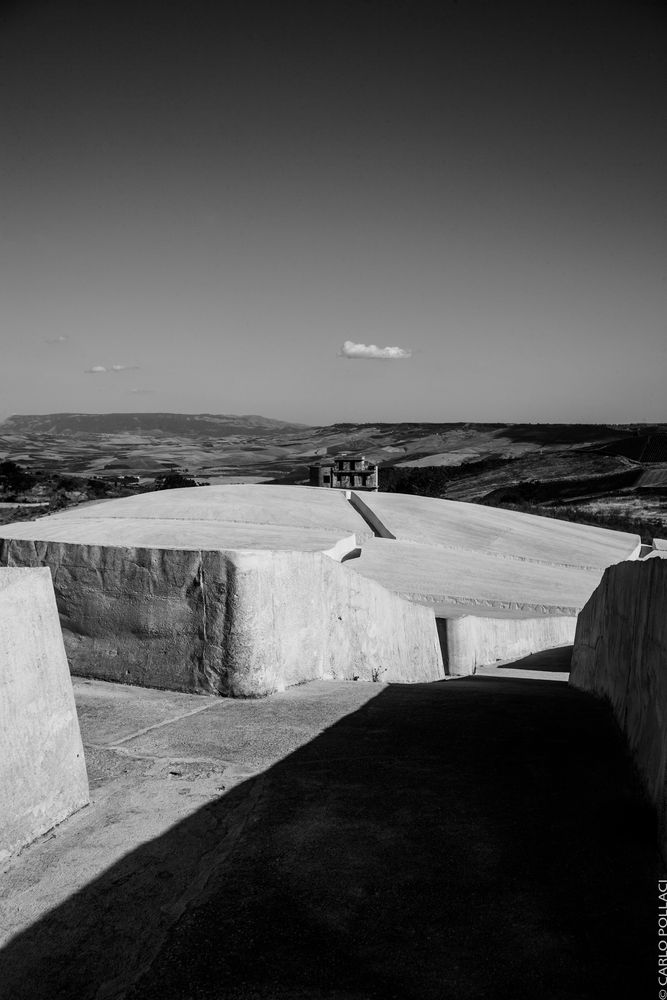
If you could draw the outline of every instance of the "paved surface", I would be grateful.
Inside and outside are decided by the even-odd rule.
[[[322,1000],[532,998],[568,1000],[615,996],[657,996],[655,938],[658,876],[654,822],[608,707],[554,678],[568,668],[568,651],[504,665],[490,675],[423,685],[312,683],[262,701],[235,702],[77,681],[75,685],[93,792],[92,805],[14,859],[2,876],[5,947],[0,953],[0,997],[9,1000],[121,1000]]]

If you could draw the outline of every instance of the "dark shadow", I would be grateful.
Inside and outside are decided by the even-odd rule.
[[[600,445],[609,442],[621,441],[632,436],[631,432],[625,432],[607,425],[588,424],[518,424],[504,426],[500,432],[500,436],[508,438],[516,442],[524,442],[544,445]]]
[[[550,672],[563,672],[570,673],[573,645],[567,645],[544,650],[522,657],[509,664],[504,664],[498,667],[499,671],[505,668]]]
[[[481,677],[423,685],[394,685],[263,774],[240,785],[126,857],[10,943],[0,954],[0,995],[7,1000],[242,1000],[372,1000],[455,1000],[650,996],[656,982],[655,949],[658,863],[653,812],[646,803],[624,743],[606,704],[563,685]]]

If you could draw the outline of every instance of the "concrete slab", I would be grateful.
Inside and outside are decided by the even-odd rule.
[[[442,548],[478,552],[488,557],[494,555],[521,561],[542,562],[552,566],[575,567],[602,570],[613,563],[630,558],[640,550],[640,536],[612,530],[486,506],[432,498],[379,492],[364,494],[361,498],[399,541],[420,543]]]
[[[455,675],[473,673],[480,665],[573,643],[577,615],[599,582],[604,567],[614,561],[637,558],[642,547],[637,536],[478,505],[396,494],[369,493],[362,497],[353,493],[350,500],[379,536],[365,543],[358,559],[350,560],[349,568],[379,582],[407,599],[432,607],[436,615],[446,670]]]
[[[514,613],[576,615],[600,581],[601,571],[573,566],[500,558],[476,550],[448,549],[429,544],[374,538],[363,546],[360,557],[345,563],[348,568],[380,583],[401,596],[432,607],[438,617],[447,617],[457,608],[459,614],[466,610],[485,615],[488,608],[503,616],[512,617]]]
[[[70,668],[74,674],[159,688],[253,698],[313,679],[370,679],[376,674],[387,680],[436,680],[444,673],[432,610],[409,602],[319,552],[244,551],[236,552],[164,549],[139,549],[11,538],[0,542],[0,560],[14,564],[51,566]]]
[[[203,548],[215,550],[257,549],[311,551],[328,549],[355,534],[359,543],[372,536],[372,532],[340,491],[291,486],[279,487],[244,484],[167,490],[144,494],[78,507],[35,521],[3,526],[1,537],[64,542],[91,545],[173,548]]]
[[[202,549],[213,551],[265,550],[322,551],[335,550],[342,542],[342,555],[355,548],[357,541],[355,534],[343,534],[335,529],[273,525],[233,523],[216,520],[196,520],[87,517],[79,519],[62,515],[56,515],[36,522],[22,522],[2,528],[2,537],[9,539],[28,539],[34,541],[51,541],[90,546],[113,546],[121,548]]]
[[[604,564],[637,555],[641,546],[635,536],[480,506],[393,494],[349,494],[337,490],[245,484],[163,491],[77,508],[40,520],[3,528],[0,561],[8,565],[49,565],[52,570],[69,659],[74,673],[171,689],[254,696],[312,679],[382,676],[386,680],[423,681],[443,676],[433,617],[458,619],[464,611],[485,621],[453,623],[446,633],[445,658],[457,672],[494,660],[573,640],[571,621],[598,584]],[[343,564],[332,570],[331,559]]]
[[[667,540],[657,538],[653,540],[653,551],[648,554],[646,558],[667,558]]]
[[[192,698],[134,690],[133,719],[143,722],[146,735],[124,743],[129,697],[105,685],[75,685],[92,712],[81,723],[95,787],[91,805],[1,868],[1,1000],[178,1000],[195,995],[203,1000],[384,1000],[388,997],[475,1000],[487,993],[500,997],[648,995],[655,982],[655,909],[649,906],[660,870],[651,815],[608,706],[560,683],[483,676],[428,685],[312,684],[262,701],[242,702],[199,699],[208,706],[190,716]],[[107,713],[104,748],[97,743],[98,721]],[[165,725],[164,715],[183,702],[182,716]]]
[[[88,802],[88,785],[81,740],[70,679],[50,576],[48,569],[2,569],[0,576],[0,859],[16,851],[59,823]]]
[[[76,696],[77,712],[82,732],[87,736],[88,742],[100,747],[117,746],[151,729],[170,724],[175,720],[220,704],[220,699],[213,696],[195,695],[152,689],[140,689],[127,685],[96,681],[75,677],[72,681]]]
[[[478,673],[480,667],[545,651],[555,652],[562,647],[570,647],[574,640],[577,619],[573,616],[548,615],[535,618],[467,616],[437,619],[438,632],[446,671],[450,675],[458,676]]]

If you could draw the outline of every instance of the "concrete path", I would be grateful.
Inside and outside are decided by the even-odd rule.
[[[613,996],[657,996],[657,879],[662,870],[655,851],[654,821],[607,706],[557,680],[542,682],[567,670],[567,651],[554,657],[531,657],[488,675],[424,685],[312,683],[262,701],[226,701],[76,681],[75,685],[93,792],[91,806],[15,858],[0,877],[5,948],[0,952],[1,1000],[224,1000],[475,1000],[479,998],[573,1000]]]

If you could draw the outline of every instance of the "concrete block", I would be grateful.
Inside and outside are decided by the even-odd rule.
[[[411,681],[441,679],[444,675],[433,611],[403,599],[320,552],[246,551],[210,551],[116,547],[14,539],[0,543],[0,554],[16,566],[50,565],[71,672],[76,675],[173,690],[256,697],[304,681],[322,678]]]
[[[91,505],[2,528],[0,566],[50,566],[71,670],[76,674],[132,684],[206,693],[260,695],[306,680],[331,677],[423,682],[444,676],[435,618],[451,618],[442,647],[452,672],[470,672],[478,665],[569,642],[574,618],[599,582],[603,565],[630,556],[639,540],[633,536],[468,504],[393,494],[347,494],[331,489],[242,485],[164,491]]]
[[[575,616],[509,617],[502,616],[488,617],[467,615],[445,619],[438,618],[437,623],[445,669],[448,675],[472,675],[478,667],[516,659],[540,651],[573,644],[577,620]]]
[[[659,558],[634,562],[625,562],[607,569],[600,584],[580,614],[577,625],[570,678],[571,685],[608,699],[627,740],[652,800],[657,807],[664,853],[667,858],[667,562]]]
[[[29,843],[87,803],[89,799],[88,783],[72,688],[49,569],[2,569],[0,574],[0,859]]]
[[[653,541],[652,551],[647,556],[647,558],[658,558],[667,559],[667,540],[664,539],[654,538]]]
[[[234,554],[234,585],[237,614],[228,637],[229,656],[234,668],[225,693],[248,695],[265,693],[310,679],[319,679],[411,682],[441,680],[444,672],[433,611],[404,599],[371,581],[318,553],[247,552]]]
[[[641,546],[641,539],[637,535],[498,508],[455,501],[393,493],[364,493],[363,501],[389,534],[400,542],[414,542],[451,550],[458,549],[533,563],[543,563],[553,567],[577,568],[602,571],[606,566],[624,559],[637,557]]]

